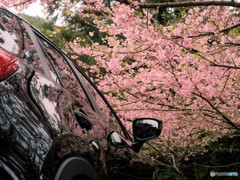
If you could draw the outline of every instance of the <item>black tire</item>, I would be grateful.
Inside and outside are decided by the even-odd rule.
[[[98,174],[89,161],[84,158],[80,157],[71,157],[67,159],[60,165],[60,166],[55,176],[54,180],[100,180],[100,178]]]

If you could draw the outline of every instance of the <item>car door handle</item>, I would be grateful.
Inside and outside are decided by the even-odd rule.
[[[90,121],[86,115],[80,111],[78,111],[74,113],[76,119],[78,123],[82,129],[86,129],[88,131],[92,129],[93,129],[92,123]]]
[[[99,144],[94,140],[91,140],[89,143],[90,147],[91,146],[95,156],[95,154],[100,154],[100,150],[101,152]]]

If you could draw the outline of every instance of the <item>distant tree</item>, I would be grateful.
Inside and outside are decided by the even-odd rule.
[[[50,32],[48,31],[53,31],[53,29],[54,25],[50,22],[49,22],[46,20],[38,16],[32,16],[22,13],[17,14],[25,20],[28,21],[31,25],[35,27],[42,32],[42,33],[47,34]]]

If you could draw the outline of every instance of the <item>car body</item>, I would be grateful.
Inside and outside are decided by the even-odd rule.
[[[67,55],[57,47],[47,38],[26,22],[1,6],[0,11],[0,179],[73,179],[91,179],[95,180],[102,179],[152,179],[154,168],[148,158],[139,152],[144,142],[159,135],[161,131],[161,121],[156,119],[142,118],[134,120],[133,135],[129,134],[117,115],[102,94],[90,80],[70,59]]]

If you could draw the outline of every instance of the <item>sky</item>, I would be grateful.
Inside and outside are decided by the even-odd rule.
[[[20,13],[24,13],[31,16],[38,16],[43,18],[44,16],[43,10],[43,6],[40,5],[39,0],[35,3],[31,4],[28,8],[23,10],[24,11],[19,11],[14,8],[15,7],[11,7],[9,8],[13,13],[17,14]]]
[[[44,17],[43,8],[39,3],[36,3],[32,4],[25,10],[22,12],[28,15],[35,16]]]
[[[39,0],[37,2],[32,4],[26,9],[21,12],[31,16],[38,16],[42,18],[46,18],[46,17],[44,13],[44,7],[40,5]],[[55,23],[56,25],[60,26],[64,24],[61,20],[62,19],[58,19]]]

